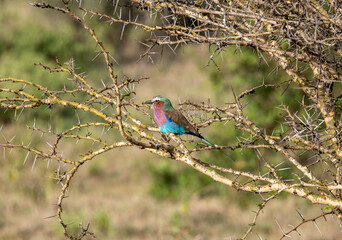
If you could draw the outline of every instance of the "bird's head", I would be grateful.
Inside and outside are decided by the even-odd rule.
[[[168,102],[170,102],[170,100],[165,97],[164,97],[160,95],[156,95],[158,96],[154,96],[153,99],[143,102],[146,104],[152,104],[158,102],[165,102],[163,103]]]
[[[149,100],[144,102],[145,104],[162,105],[164,108],[168,109],[173,108],[171,103],[169,99],[163,96],[159,95],[156,96],[152,98],[154,99]]]

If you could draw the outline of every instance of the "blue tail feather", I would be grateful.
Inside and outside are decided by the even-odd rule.
[[[203,138],[201,138],[201,140],[208,144],[210,146],[214,146],[214,144],[210,143],[210,142]]]
[[[215,145],[211,143],[202,136],[200,134],[196,134],[191,131],[187,134],[189,134],[195,136],[199,138],[203,141],[210,146],[214,146]]]

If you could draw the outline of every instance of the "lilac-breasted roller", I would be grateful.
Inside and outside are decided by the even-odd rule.
[[[187,134],[195,136],[201,139],[210,146],[214,146],[213,144],[206,140],[190,122],[186,118],[182,113],[173,108],[172,104],[171,104],[170,100],[165,97],[158,95],[160,96],[156,96],[151,100],[149,100],[144,103],[149,104],[153,104],[154,118],[161,132],[168,134],[169,133],[173,133],[177,135]]]

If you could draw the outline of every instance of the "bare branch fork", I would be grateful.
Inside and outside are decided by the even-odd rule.
[[[138,18],[122,19],[115,10],[112,16],[84,8],[79,3],[76,7],[74,1],[62,1],[64,7],[43,2],[31,4],[39,8],[46,8],[68,15],[82,25],[96,44],[100,56],[104,59],[111,83],[100,88],[95,88],[90,81],[74,70],[73,63],[62,64],[56,58],[56,66],[48,66],[41,63],[36,64],[49,72],[67,74],[73,82],[72,88],[65,88],[57,91],[29,81],[10,77],[0,79],[0,104],[2,108],[18,110],[35,110],[42,106],[53,108],[70,108],[87,115],[89,120],[85,123],[77,122],[71,127],[60,132],[41,129],[35,126],[29,128],[55,137],[50,150],[34,148],[27,144],[5,139],[0,145],[4,150],[8,148],[24,149],[39,159],[47,159],[66,164],[66,174],[57,174],[56,179],[63,185],[58,199],[56,215],[68,239],[81,239],[87,235],[96,236],[81,225],[81,233],[76,236],[71,234],[63,218],[63,203],[72,180],[83,164],[106,152],[123,147],[134,147],[162,157],[182,162],[217,181],[240,191],[255,193],[272,193],[271,197],[264,200],[243,239],[249,235],[257,221],[258,216],[267,203],[282,191],[317,204],[327,205],[333,209],[314,218],[305,220],[288,232],[286,236],[295,231],[303,224],[332,213],[341,218],[342,204],[342,189],[341,108],[339,104],[340,93],[336,93],[334,89],[340,89],[342,53],[340,47],[342,33],[341,9],[332,1],[323,3],[312,0],[308,1],[252,1],[219,1],[215,0],[191,1],[171,1],[131,0],[132,6],[143,12],[147,10],[158,20],[151,23],[138,23]],[[216,106],[187,102],[182,105],[209,116],[196,125],[205,128],[212,124],[231,122],[241,133],[238,144],[230,145],[225,143],[211,147],[186,142],[171,134],[172,143],[165,141],[156,134],[159,130],[144,124],[142,118],[151,119],[144,104],[134,102],[132,85],[145,79],[121,79],[114,74],[115,60],[106,49],[105,45],[98,37],[96,31],[88,25],[86,15],[98,17],[100,21],[137,27],[151,33],[152,39],[147,51],[141,57],[148,56],[155,46],[194,43],[210,44],[217,47],[216,54],[229,45],[253,47],[258,52],[261,59],[265,59],[263,53],[267,54],[290,76],[291,80],[307,97],[309,104],[301,103],[305,113],[292,113],[286,105],[280,107],[283,113],[283,121],[280,129],[270,134],[247,117],[244,107],[244,97],[253,94],[260,88],[280,86],[273,84],[263,84],[244,91],[235,97],[235,102],[224,106]],[[238,170],[204,162],[195,156],[196,152],[207,150],[225,150],[252,149],[257,152],[266,151],[278,156],[273,159],[262,159],[263,165],[259,172]],[[61,150],[63,142],[68,139],[93,144],[93,148],[77,159],[69,159],[63,156]],[[285,161],[291,172],[291,178],[284,178],[280,173],[284,170],[279,167]],[[313,160],[304,163],[299,157],[304,153],[310,153]],[[105,138],[104,134],[111,134],[117,138]],[[100,130],[104,133],[100,136],[94,134]]]

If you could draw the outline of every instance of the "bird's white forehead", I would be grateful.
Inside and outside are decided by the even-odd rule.
[[[152,101],[152,102],[156,101],[160,101],[161,99],[161,98],[157,96],[153,98]]]

